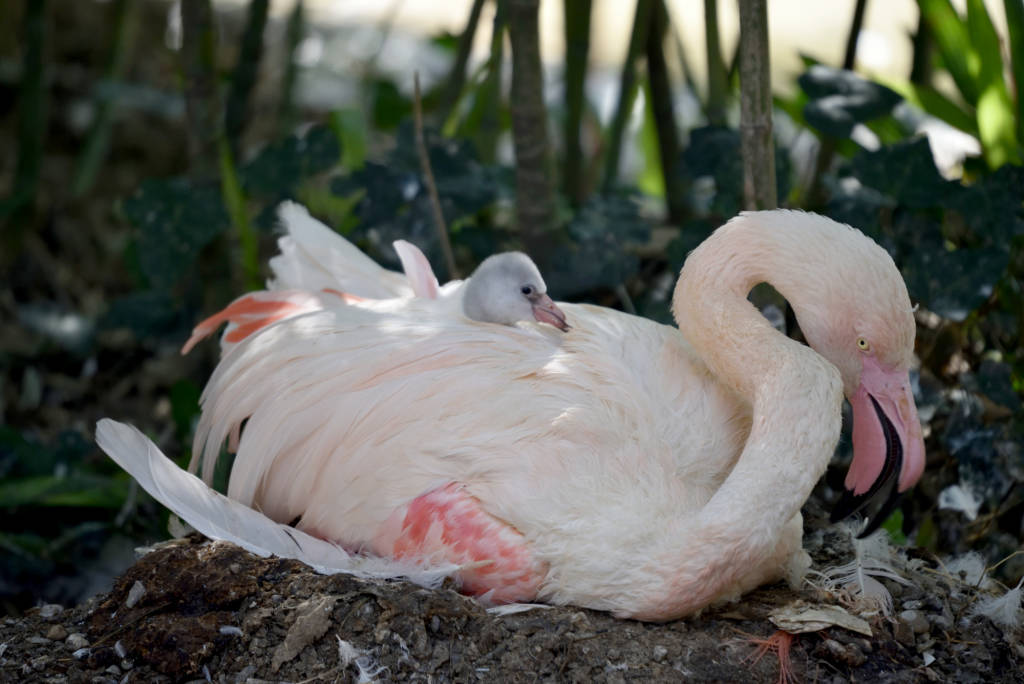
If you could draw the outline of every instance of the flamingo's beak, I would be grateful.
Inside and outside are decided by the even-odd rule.
[[[569,330],[570,328],[566,321],[566,316],[547,294],[543,294],[531,298],[532,310],[534,317],[538,322],[547,323],[556,327],[564,332]]]
[[[921,477],[925,463],[924,441],[907,371],[885,367],[874,358],[865,356],[863,364],[860,385],[849,399],[853,410],[853,460],[845,480],[845,489],[830,518],[835,522],[861,510],[871,502],[881,500],[881,505],[858,536],[863,537],[872,533],[881,525],[896,506],[900,494],[913,486]]]

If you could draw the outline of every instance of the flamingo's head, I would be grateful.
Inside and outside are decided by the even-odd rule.
[[[831,517],[836,522],[873,504],[880,504],[861,533],[861,537],[875,531],[896,505],[900,494],[913,486],[921,477],[925,463],[924,441],[909,379],[916,329],[914,315],[905,284],[890,256],[880,246],[854,229],[845,229],[831,247],[843,256],[818,295],[819,306],[801,327],[810,345],[839,369],[853,413],[853,460],[845,480],[845,490]]]
[[[512,325],[519,321],[534,319],[539,322],[551,324],[563,331],[569,330],[565,315],[547,294],[545,282],[533,261],[526,255],[520,252],[505,252],[488,258],[480,264],[467,283],[463,301],[464,312],[467,317],[478,321]]]

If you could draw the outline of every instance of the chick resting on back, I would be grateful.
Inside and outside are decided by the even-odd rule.
[[[466,317],[478,321],[512,325],[519,321],[534,320],[533,302],[537,297],[546,294],[546,285],[537,267],[527,255],[520,252],[506,252],[489,257],[478,266],[467,283],[463,301],[463,310]]]

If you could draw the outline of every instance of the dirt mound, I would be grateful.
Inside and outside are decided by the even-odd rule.
[[[404,582],[363,580],[344,575],[320,576],[298,562],[258,558],[230,544],[192,538],[166,543],[145,555],[117,581],[113,591],[72,610],[43,605],[20,619],[7,618],[0,630],[0,680],[29,682],[274,681],[627,681],[666,681],[691,680],[774,681],[779,675],[778,660],[771,654],[754,662],[757,645],[749,639],[774,633],[768,615],[795,600],[827,605],[829,597],[814,589],[797,592],[779,586],[762,589],[735,603],[691,619],[656,625],[616,619],[607,614],[568,607],[539,608],[508,615],[489,614],[480,604],[447,587],[431,591]],[[983,617],[970,617],[968,593],[926,571],[896,597],[895,617],[874,619],[871,639],[837,627],[796,636],[791,645],[791,671],[801,681],[1024,681],[1024,651],[1020,631],[1008,634]]]

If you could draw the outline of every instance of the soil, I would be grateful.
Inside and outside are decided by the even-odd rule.
[[[571,607],[538,607],[508,615],[493,614],[449,585],[433,591],[400,581],[369,581],[345,575],[320,576],[299,562],[257,557],[226,542],[211,542],[195,534],[153,547],[116,581],[112,591],[70,609],[45,604],[0,624],[0,680],[27,682],[196,682],[541,681],[599,682],[652,681],[775,681],[781,677],[778,660],[771,652],[758,659],[758,643],[776,632],[769,615],[796,600],[819,606],[843,603],[843,597],[810,586],[797,592],[782,585],[767,587],[693,618],[658,625],[618,619],[605,613]],[[794,636],[790,653],[790,676],[797,681],[832,682],[1024,682],[1024,629],[1006,630],[969,610],[976,593],[966,583],[943,572],[940,563],[925,561],[909,574],[910,586],[884,581],[894,596],[893,617],[871,617],[871,638],[835,626]],[[849,538],[834,527],[807,532],[806,541],[818,567],[849,559]],[[823,520],[811,510],[812,528]]]

